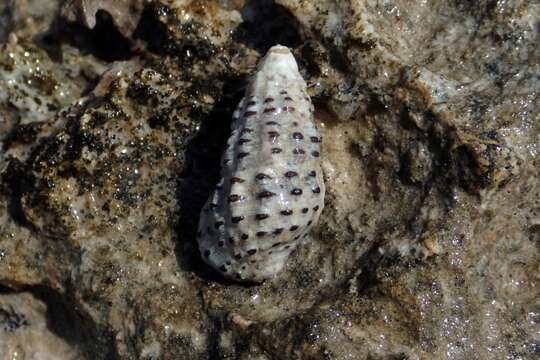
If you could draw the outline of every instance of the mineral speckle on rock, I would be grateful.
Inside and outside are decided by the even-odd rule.
[[[539,6],[527,1],[432,2],[386,1],[141,1],[22,1],[7,1],[0,5],[0,264],[0,343],[26,357],[65,359],[537,359],[539,350],[540,312],[538,307],[540,248],[539,78]],[[310,245],[296,248],[279,277],[258,286],[247,286],[225,281],[200,260],[196,238],[199,213],[219,180],[220,160],[230,133],[230,119],[261,56],[277,42],[291,49],[315,107],[314,119],[324,140],[319,157],[326,187],[324,213],[310,232]]]

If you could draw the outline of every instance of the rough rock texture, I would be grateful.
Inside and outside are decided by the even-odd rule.
[[[146,3],[142,13],[107,14],[106,2],[89,2],[99,7],[92,30],[80,17],[65,19],[58,2],[27,0],[0,4],[0,280],[1,304],[29,302],[28,308],[0,306],[2,324],[24,316],[36,325],[0,335],[0,344],[17,344],[26,355],[39,350],[34,358],[147,359],[537,359],[540,352],[540,282],[540,191],[539,26],[540,6],[528,1],[427,2],[391,1],[154,1]],[[219,177],[219,160],[229,133],[230,117],[260,56],[276,42],[292,48],[315,105],[315,117],[324,139],[322,163],[327,192],[326,205],[310,246],[296,250],[280,276],[260,286],[242,286],[219,279],[200,259],[195,240],[199,212]],[[37,331],[44,333],[39,342],[24,341]],[[138,24],[125,33],[120,24]]]
[[[23,359],[35,360],[80,359],[82,355],[72,346],[49,328],[48,324],[56,322],[50,318],[58,316],[42,302],[29,293],[20,293],[18,294],[0,295],[0,346],[1,350],[0,359],[4,360]],[[72,332],[68,341],[76,338]],[[57,320],[64,321],[68,317]],[[55,331],[63,331],[58,327]],[[61,335],[67,336],[67,332]]]

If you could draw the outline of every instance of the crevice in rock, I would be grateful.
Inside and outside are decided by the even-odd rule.
[[[133,56],[133,52],[131,49],[131,41],[122,35],[115,25],[113,19],[110,14],[100,9],[96,14],[96,26],[92,29],[88,29],[82,25],[59,18],[52,25],[48,32],[37,37],[35,42],[48,52],[49,56],[57,61],[62,61],[61,46],[62,43],[66,43],[80,50],[84,54],[91,54],[104,61],[110,62],[123,60],[127,60]]]
[[[26,165],[16,159],[11,158],[6,169],[0,176],[0,191],[6,196],[7,202],[7,211],[11,218],[19,225],[30,229],[34,229],[34,227],[25,215],[22,204],[22,198],[23,194],[29,191],[33,188],[35,180],[30,171],[26,169]]]
[[[76,306],[71,299],[52,288],[44,285],[28,286],[21,286],[16,289],[6,286],[0,283],[0,294],[15,294],[27,292],[46,304],[47,308],[46,316],[47,328],[53,333],[81,351],[85,359],[108,360],[115,360],[119,358],[114,347],[114,341],[112,333],[107,329],[100,328],[95,322],[91,320],[89,315],[83,313],[80,307]]]
[[[98,328],[97,324],[92,321],[89,316],[81,313],[79,309],[59,293],[53,289],[45,286],[35,286],[28,290],[37,298],[45,302],[48,308],[47,313],[48,326],[55,334],[64,339],[70,344],[79,346],[84,354],[90,359],[116,359],[117,357],[114,350],[112,333],[107,330]]]
[[[178,177],[177,197],[179,212],[179,221],[176,226],[178,238],[175,251],[178,260],[178,264],[186,270],[193,271],[202,278],[213,281],[227,282],[211,269],[201,260],[196,239],[200,211],[212,191],[219,178],[221,156],[224,150],[227,139],[230,134],[230,126],[232,114],[243,94],[244,78],[233,78],[225,81],[224,96],[218,101],[210,114],[202,120],[201,127],[197,135],[190,143],[185,154],[185,167]]]
[[[256,49],[259,53],[264,54],[271,47],[277,44],[283,45],[292,48],[302,45],[301,26],[297,19],[285,8],[277,4],[272,0],[249,0],[241,11],[244,22],[238,26],[233,35],[234,40],[247,45],[248,47]]]

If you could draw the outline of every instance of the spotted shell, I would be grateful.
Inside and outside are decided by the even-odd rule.
[[[221,179],[202,210],[197,234],[200,252],[205,262],[228,278],[239,281],[260,282],[273,277],[282,269],[292,251],[298,246],[318,219],[323,208],[325,189],[320,166],[320,152],[321,138],[313,121],[313,106],[306,90],[306,84],[299,72],[295,59],[288,48],[279,45],[271,48],[261,62],[233,116],[232,132],[222,159]]]

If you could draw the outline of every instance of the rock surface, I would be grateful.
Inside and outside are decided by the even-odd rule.
[[[49,324],[58,321],[64,321],[68,319],[60,314],[60,319],[53,319],[57,315],[42,302],[31,294],[25,292],[16,294],[6,294],[0,295],[0,347],[2,351],[0,359],[4,360],[23,359],[35,360],[80,359],[82,354],[67,342],[75,338],[66,333],[59,335],[56,331],[62,332],[61,328],[50,329]],[[67,336],[70,340],[62,339],[61,335]]]
[[[539,5],[525,1],[434,2],[380,1],[170,1],[24,1],[0,4],[0,325],[0,343],[27,357],[39,359],[534,359],[540,354],[540,159],[540,91]],[[279,277],[258,286],[244,286],[222,280],[201,261],[195,241],[199,212],[218,179],[220,157],[228,137],[232,112],[243,94],[245,82],[266,49],[278,43],[292,48],[315,105],[315,118],[324,139],[321,156],[327,191],[325,208],[309,246],[299,247]],[[117,10],[113,3],[134,11]]]

